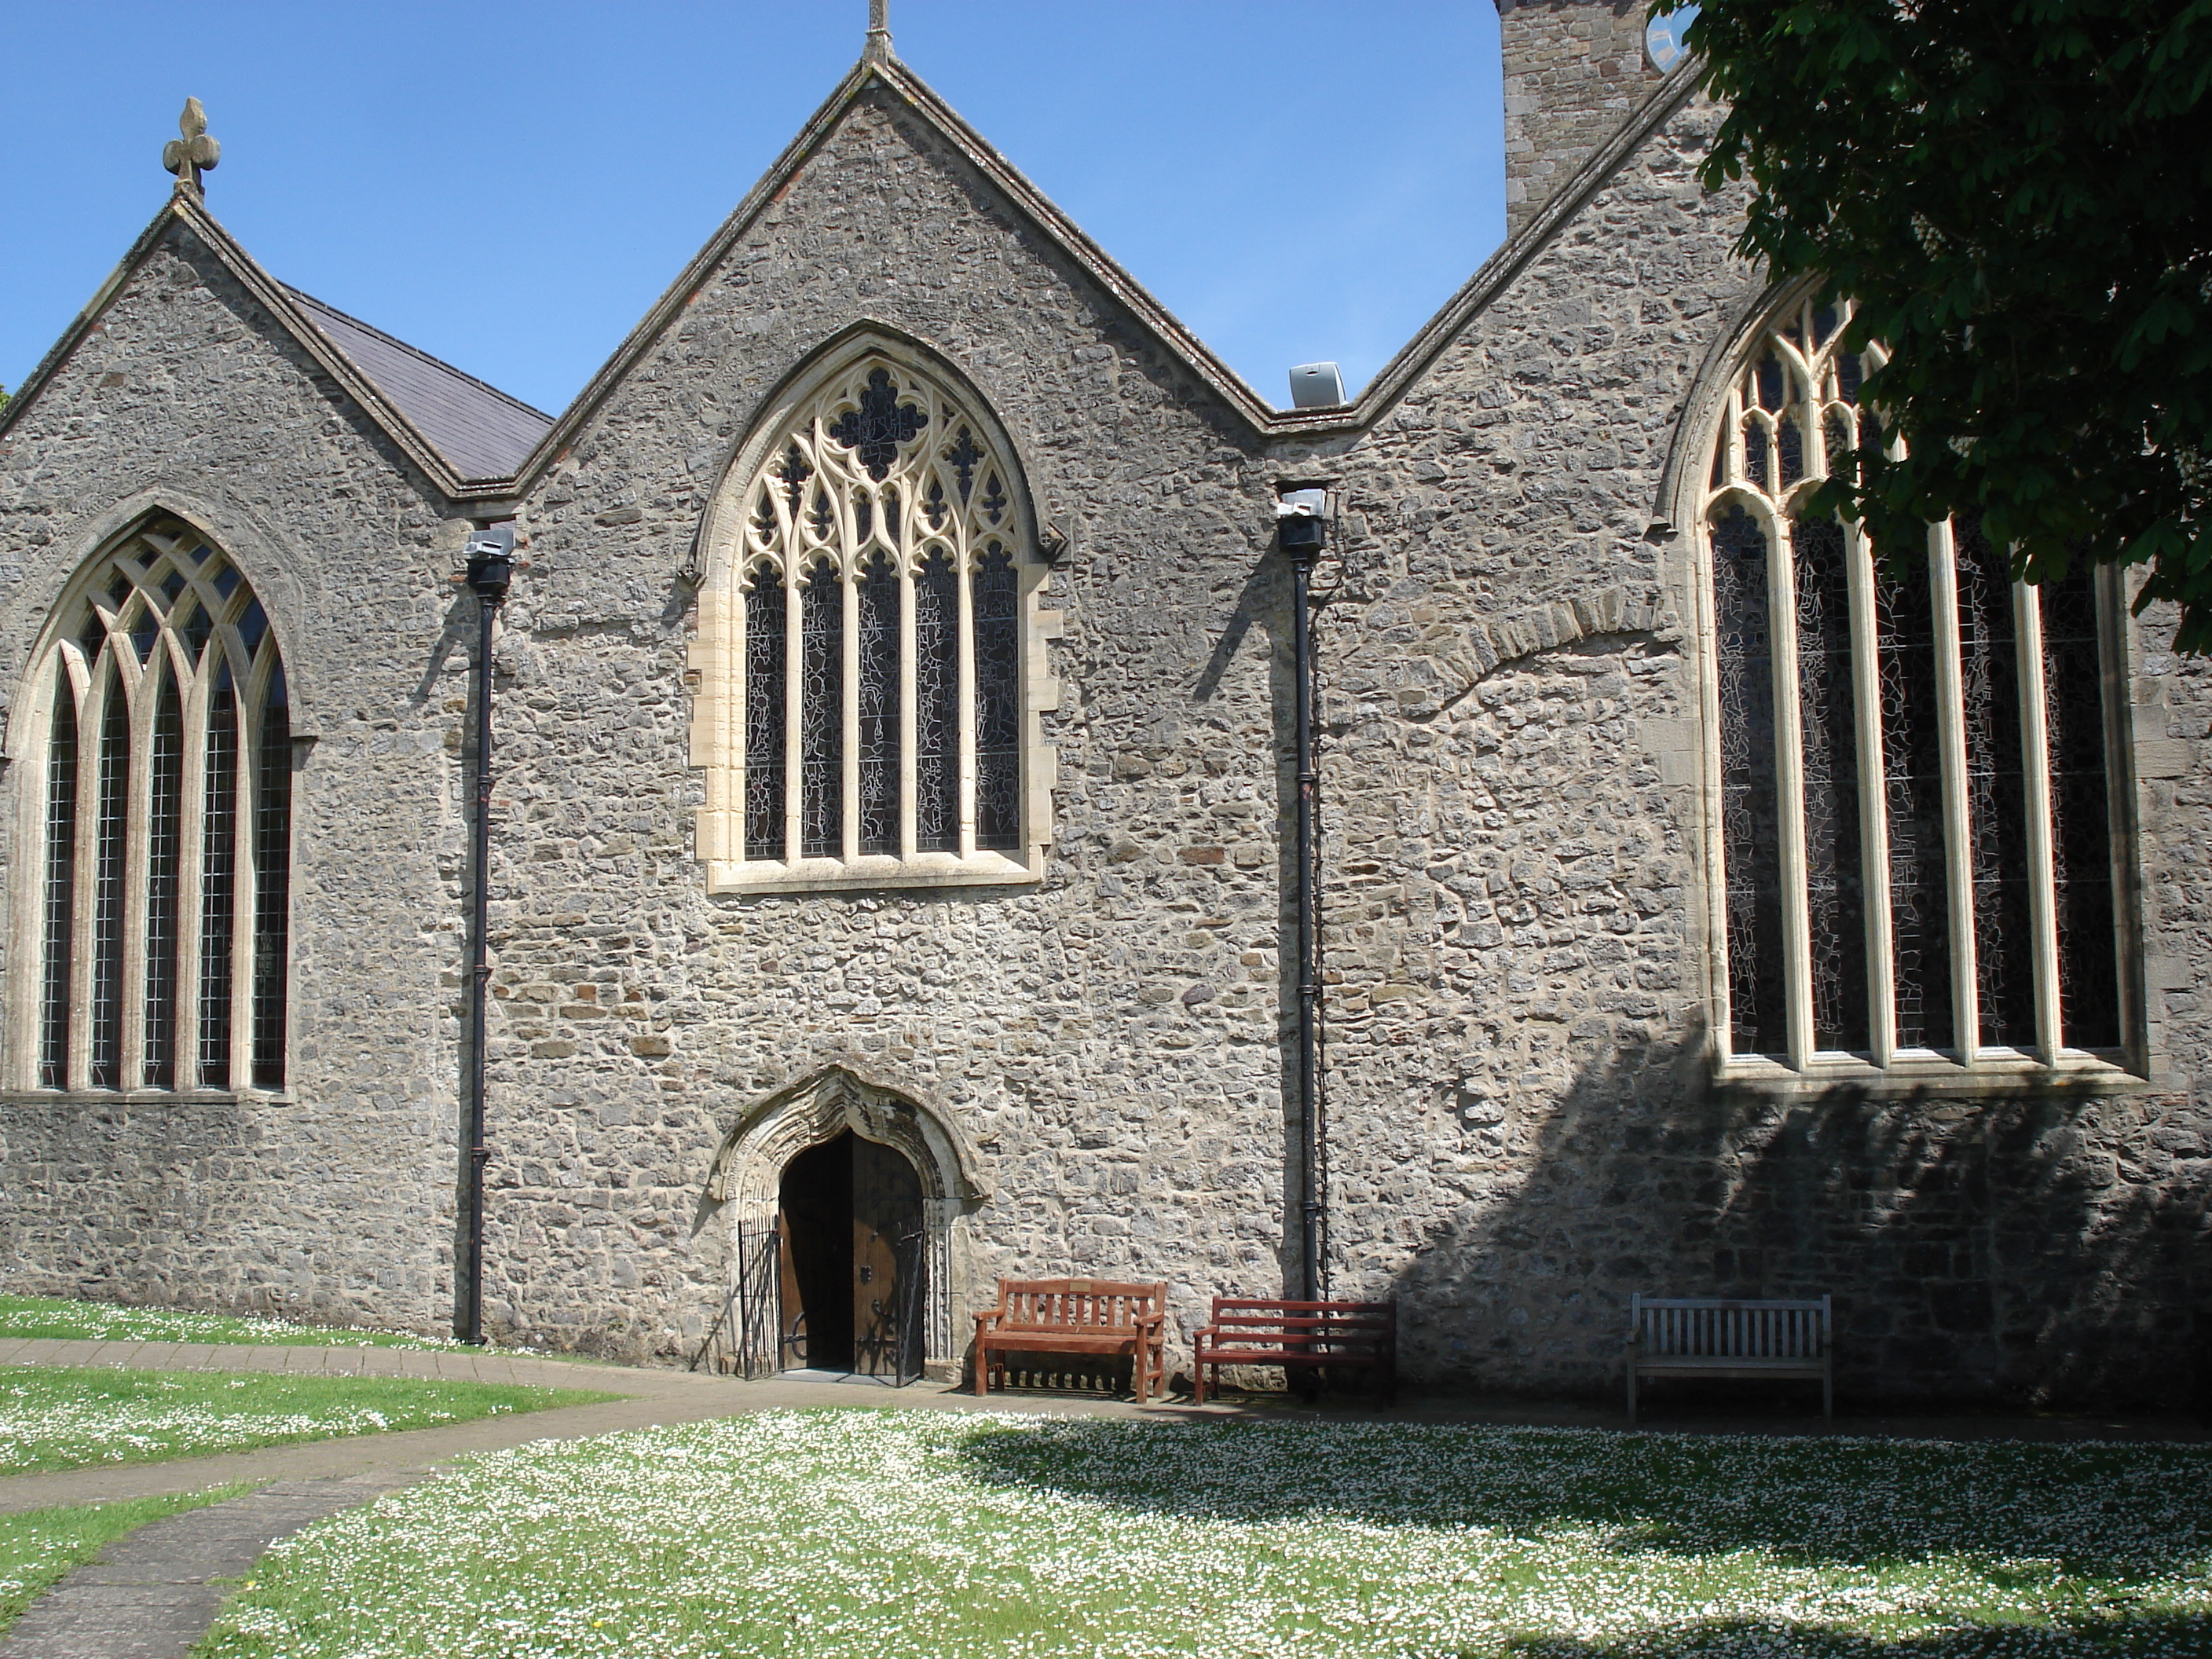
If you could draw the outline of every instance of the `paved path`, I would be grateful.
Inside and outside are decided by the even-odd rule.
[[[405,1484],[410,1477],[363,1477],[348,1480],[279,1481],[233,1500],[149,1524],[109,1544],[94,1560],[78,1567],[33,1604],[0,1644],[0,1659],[179,1659],[207,1632],[230,1589],[223,1581],[244,1576],[271,1544],[308,1524]]]
[[[537,1440],[574,1437],[780,1408],[877,1406],[958,1410],[998,1410],[1133,1418],[1367,1416],[1260,1402],[1138,1407],[1131,1401],[1085,1395],[995,1395],[982,1400],[935,1382],[896,1390],[868,1382],[781,1378],[762,1382],[567,1361],[496,1352],[0,1339],[0,1364],[404,1376],[590,1389],[622,1397],[598,1404],[492,1417],[454,1425],[157,1462],[0,1478],[0,1512],[190,1492],[238,1482],[258,1488],[240,1498],[149,1525],[114,1542],[39,1600],[0,1645],[0,1659],[179,1659],[206,1631],[228,1591],[221,1582],[246,1574],[271,1542],[328,1515],[416,1482],[457,1457]],[[2203,1425],[2174,1420],[2073,1418],[1847,1419],[1835,1424],[1782,1417],[1646,1420],[1645,1431],[1860,1435],[1969,1439],[2205,1439]],[[1439,1400],[1390,1413],[1389,1420],[1590,1427],[1622,1427],[1620,1413],[1591,1407]]]

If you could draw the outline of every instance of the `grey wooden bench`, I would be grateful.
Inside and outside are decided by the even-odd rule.
[[[1753,1300],[1708,1297],[1659,1297],[1633,1295],[1627,1355],[1627,1409],[1631,1424],[1637,1420],[1638,1378],[1694,1375],[1740,1378],[1801,1378],[1821,1382],[1824,1419],[1832,1417],[1831,1298]]]

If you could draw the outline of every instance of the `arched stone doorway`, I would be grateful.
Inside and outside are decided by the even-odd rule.
[[[946,1376],[957,1361],[951,1310],[967,1298],[964,1216],[986,1198],[959,1142],[940,1117],[904,1095],[834,1066],[755,1103],[724,1140],[709,1176],[697,1224],[720,1210],[730,1230],[732,1281],[722,1348],[735,1369],[751,1376],[799,1366],[893,1375],[926,1369]]]

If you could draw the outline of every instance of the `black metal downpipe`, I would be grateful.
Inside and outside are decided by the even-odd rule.
[[[1313,489],[1286,493],[1278,508],[1278,544],[1291,566],[1292,585],[1297,865],[1298,1050],[1302,1296],[1308,1300],[1327,1297],[1327,1138],[1321,1063],[1321,969],[1317,813],[1318,776],[1314,739],[1315,690],[1311,577],[1326,541],[1326,491]]]
[[[490,970],[488,945],[489,887],[489,810],[491,786],[492,644],[495,616],[507,592],[512,576],[514,536],[512,526],[495,526],[472,534],[467,545],[466,584],[477,597],[478,630],[474,665],[475,743],[468,985],[469,1009],[468,1054],[465,1074],[465,1230],[462,1279],[457,1298],[455,1334],[466,1343],[483,1344],[483,1261],[484,1224],[484,1171],[490,1155],[485,1142],[486,1036]]]

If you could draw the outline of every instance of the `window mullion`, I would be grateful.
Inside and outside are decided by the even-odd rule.
[[[963,860],[975,856],[976,839],[976,744],[975,649],[972,602],[971,550],[963,546],[957,562],[957,621],[958,641],[957,690],[959,854]]]
[[[1860,794],[1862,869],[1864,890],[1872,1062],[1887,1067],[1893,1059],[1896,1045],[1894,967],[1886,787],[1874,572],[1869,544],[1860,526],[1852,524],[1845,528]]]
[[[1811,975],[1810,924],[1804,824],[1804,785],[1796,644],[1794,550],[1788,520],[1778,520],[1773,527],[1774,556],[1769,562],[1769,602],[1772,631],[1778,794],[1788,1059],[1791,1066],[1802,1070],[1808,1065],[1814,1043]]]
[[[2012,586],[2016,644],[2015,654],[2021,719],[2029,875],[2029,909],[2036,1006],[2036,1056],[2046,1065],[2055,1063],[2063,1040],[2055,904],[2048,727],[2039,606],[2035,588],[2016,580]]]
[[[1946,858],[1955,1048],[1960,1063],[1971,1067],[1977,1062],[1980,1032],[1968,793],[1964,735],[1964,697],[1955,572],[1948,521],[1930,527],[1929,568],[1935,611],[1935,660],[1939,700],[1939,733],[1943,778]]]
[[[785,864],[794,866],[802,855],[802,820],[804,797],[802,705],[804,695],[804,592],[798,576],[803,559],[795,527],[790,552],[778,577],[785,583]]]
[[[915,576],[908,558],[899,560],[899,788],[900,857],[909,861],[916,856],[918,842],[916,615]],[[902,547],[912,545],[911,532],[900,538]],[[911,512],[910,503],[902,496],[902,512]]]

